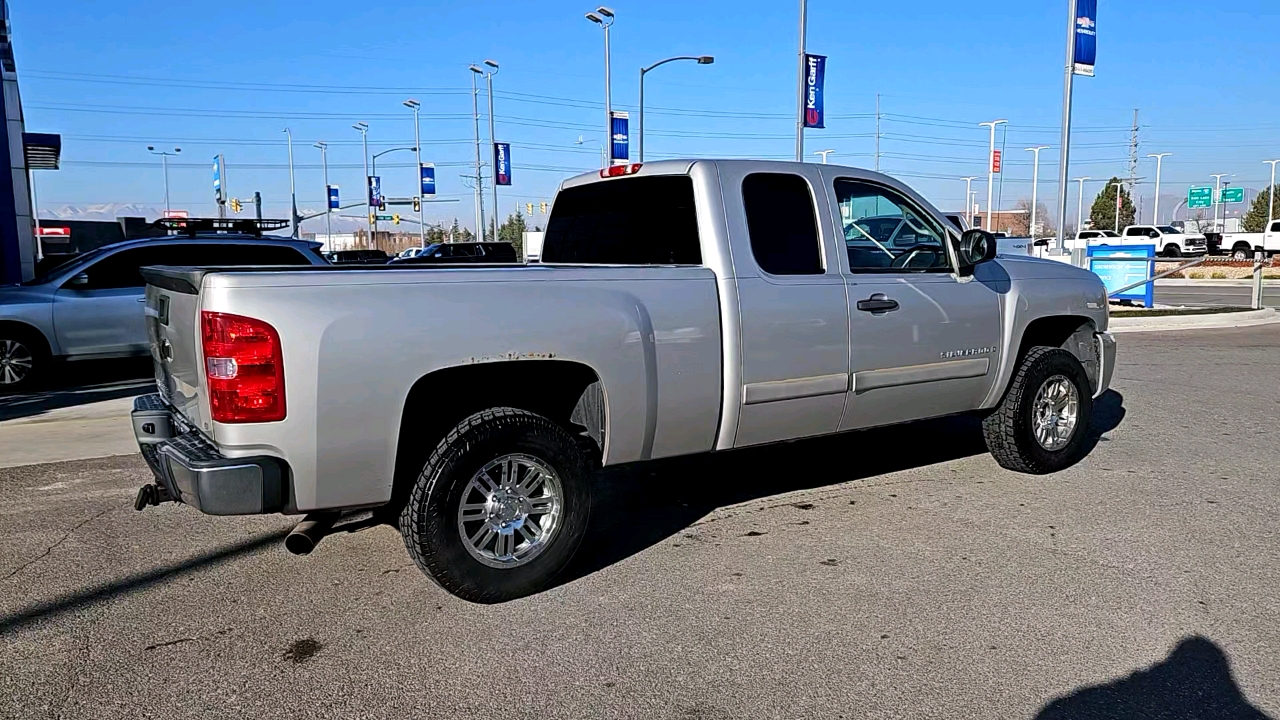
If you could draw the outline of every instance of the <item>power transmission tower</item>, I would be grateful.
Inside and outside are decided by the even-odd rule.
[[[1130,143],[1130,151],[1128,164],[1129,184],[1131,192],[1133,191],[1137,181],[1139,141],[1139,131],[1138,116],[1139,110],[1135,108],[1134,112]]]

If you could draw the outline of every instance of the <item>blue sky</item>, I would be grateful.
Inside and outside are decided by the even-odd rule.
[[[400,102],[410,96],[423,102],[423,160],[436,162],[440,196],[461,202],[431,207],[434,218],[472,218],[471,192],[460,178],[473,156],[469,65],[490,57],[501,63],[495,94],[498,139],[513,144],[515,184],[500,191],[503,216],[522,203],[550,199],[560,178],[598,167],[598,146],[574,144],[603,138],[603,33],[582,16],[594,3],[561,1],[476,3],[284,1],[234,4],[137,1],[42,3],[12,0],[10,10],[28,130],[64,134],[63,169],[38,176],[41,207],[119,203],[162,205],[160,160],[147,154],[146,145],[183,148],[170,169],[172,204],[200,215],[213,213],[209,161],[217,152],[227,156],[229,190],[238,198],[262,191],[268,216],[284,217],[289,204],[285,126],[294,132],[299,204],[305,210],[324,206],[317,140],[329,141],[330,181],[341,185],[344,201],[361,198],[362,170],[357,120],[369,122],[371,152],[413,143],[412,115]],[[831,162],[872,166],[875,95],[882,94],[882,166],[947,209],[963,205],[964,175],[984,175],[987,134],[978,121],[1009,118],[1002,207],[1030,195],[1031,145],[1052,145],[1042,154],[1040,198],[1052,208],[1056,187],[1066,1],[993,0],[984,3],[926,0],[905,4],[810,0],[809,51],[827,55],[827,129],[808,132],[808,149],[836,149]],[[1071,177],[1125,175],[1133,108],[1140,108],[1140,176],[1153,180],[1154,164],[1145,154],[1166,151],[1162,196],[1178,196],[1216,172],[1235,173],[1234,183],[1260,189],[1270,173],[1261,160],[1280,156],[1280,45],[1276,41],[1280,2],[1241,0],[1228,4],[1183,0],[1100,0],[1097,78],[1077,78]],[[638,67],[674,54],[712,54],[716,64],[671,63],[647,79],[647,158],[682,156],[792,157],[797,2],[616,0],[617,22],[612,31],[614,108],[635,110]],[[415,184],[411,153],[386,156],[379,168],[387,195],[410,195]]]

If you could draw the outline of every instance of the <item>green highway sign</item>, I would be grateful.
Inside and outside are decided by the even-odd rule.
[[[379,214],[375,217],[377,221],[393,221],[393,215],[389,214]]]
[[[1208,208],[1212,206],[1213,188],[1208,186],[1202,187],[1190,187],[1188,194],[1188,201],[1187,206],[1189,209]]]
[[[1220,202],[1225,204],[1230,203],[1243,203],[1245,194],[1243,187],[1231,187],[1222,189],[1220,196]]]

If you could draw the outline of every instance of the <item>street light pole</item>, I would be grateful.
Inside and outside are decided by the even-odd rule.
[[[291,130],[287,127],[282,131],[287,135],[291,197],[291,215],[290,219],[291,237],[295,239],[299,238],[298,215],[296,197],[296,193]]]
[[[1159,225],[1159,212],[1161,175],[1162,161],[1163,157],[1171,155],[1171,151],[1162,153],[1150,154],[1148,156],[1157,160],[1157,166],[1155,182],[1155,195],[1152,220],[1152,225]]]
[[[575,144],[578,145],[595,142],[594,143],[600,144],[601,167],[604,168],[608,166],[608,162],[604,145],[599,143],[599,141],[595,139],[585,139],[581,134]]]
[[[1219,224],[1218,218],[1219,208],[1221,204],[1221,178],[1231,175],[1228,173],[1222,173],[1218,174],[1212,174],[1209,176],[1215,178],[1216,182],[1215,191],[1215,197],[1213,198],[1214,216],[1214,228],[1215,232],[1221,232],[1223,228]],[[1222,224],[1225,224],[1225,216]]]
[[[1116,187],[1117,196],[1115,216],[1115,230],[1118,234],[1120,228],[1119,223],[1122,199],[1123,180],[1118,182],[1112,183],[1110,184]]]
[[[821,150],[813,152],[814,155],[818,155],[822,157],[822,164],[828,164],[828,155],[836,151],[832,149],[828,149],[826,150]]]
[[[479,124],[477,76],[482,75],[484,71],[475,65],[471,65],[469,69],[472,73],[472,84],[473,114],[475,149],[475,210],[476,232],[482,241],[485,227],[484,221],[482,179],[482,170],[481,145]]]
[[[994,144],[996,127],[1001,124],[1008,123],[1003,118],[994,121],[979,123],[980,127],[990,127],[990,141],[988,161],[988,191],[987,214],[984,230],[992,233],[994,227],[993,202],[995,149]]]
[[[964,215],[966,224],[971,224],[973,208],[970,199],[972,195],[972,181],[979,178],[976,176],[969,176],[969,177],[960,178],[966,182],[965,207],[965,215]]]
[[[1068,16],[1064,67],[1065,71],[1061,122],[1060,157],[1058,179],[1058,216],[1060,220],[1057,238],[1057,251],[1062,252],[1065,247],[1065,224],[1061,219],[1065,216],[1067,204],[1067,180],[1069,176],[1069,157],[1071,134],[1073,91],[1073,83],[1075,68],[1075,38],[1077,19],[1077,0],[1068,0]]]
[[[1082,227],[1083,190],[1085,181],[1091,179],[1087,177],[1075,178],[1075,181],[1079,183],[1078,204],[1077,220],[1076,229],[1078,237]]]
[[[644,136],[645,102],[644,83],[646,74],[664,64],[679,60],[692,60],[700,64],[711,64],[715,61],[713,56],[679,56],[665,59],[640,69],[639,84],[638,133],[638,161],[644,163]]]
[[[176,155],[182,151],[177,146],[172,153],[165,151],[156,151],[154,146],[147,146],[148,151],[154,155],[158,155],[162,157],[162,167],[164,183],[164,197],[166,216],[170,210],[170,201],[169,182],[167,168],[167,156]]]
[[[325,187],[326,229],[327,238],[326,243],[332,250],[332,227],[331,223],[332,217],[332,210],[329,199],[329,187],[327,169],[327,143],[323,141],[314,143],[314,147],[321,149],[323,179]]]
[[[416,189],[414,195],[419,197],[419,225],[420,247],[425,247],[425,226],[424,217],[425,197],[422,197],[422,169],[419,112],[420,103],[414,99],[409,99],[401,103],[413,111],[414,115],[416,159],[417,169]]]
[[[370,194],[370,186],[369,157],[367,145],[367,131],[369,126],[364,122],[359,122],[351,126],[362,134],[362,152],[364,167],[365,182],[364,193],[366,200],[366,215],[368,218],[369,235],[368,239],[369,247],[373,247],[374,220],[371,218],[373,213]]]
[[[1026,148],[1026,151],[1033,152],[1034,159],[1033,164],[1032,196],[1031,203],[1031,212],[1029,226],[1029,235],[1035,240],[1036,228],[1037,204],[1038,174],[1039,158],[1040,151],[1050,146],[1037,146],[1030,148]]]
[[[1280,159],[1275,160],[1268,160],[1263,162],[1271,165],[1271,177],[1269,195],[1268,212],[1267,221],[1268,223],[1275,218],[1274,210],[1275,200],[1275,187],[1276,165],[1280,163]],[[1265,232],[1267,228],[1265,223],[1263,230]]]
[[[489,125],[489,133],[493,166],[492,172],[493,176],[492,188],[493,196],[493,240],[498,241],[499,210],[497,168],[497,158],[494,113],[494,103],[492,77],[498,72],[499,66],[496,61],[485,59],[484,64],[493,69],[485,74],[487,86]],[[480,240],[484,240],[483,235]]]
[[[607,148],[612,140],[611,74],[610,29],[615,20],[615,15],[612,10],[604,6],[600,6],[594,12],[584,15],[588,20],[601,26],[604,33],[605,107],[606,120],[605,129],[605,143]]]
[[[796,109],[797,114],[796,127],[795,162],[803,162],[804,152],[805,98],[805,64],[807,29],[807,0],[800,0],[799,17],[799,40]]]

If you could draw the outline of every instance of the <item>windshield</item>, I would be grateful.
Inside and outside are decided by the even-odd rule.
[[[1161,233],[1166,234],[1180,234],[1180,231],[1170,226],[1158,226],[1157,228]]]

